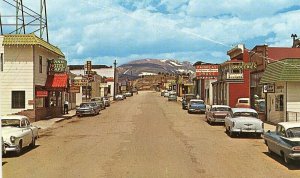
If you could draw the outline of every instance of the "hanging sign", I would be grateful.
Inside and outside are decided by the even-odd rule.
[[[65,72],[67,64],[67,61],[63,59],[53,59],[50,63],[50,69],[48,69],[52,72],[56,72],[58,73],[62,72]]]

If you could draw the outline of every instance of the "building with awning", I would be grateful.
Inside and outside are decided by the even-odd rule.
[[[263,85],[263,92],[265,93],[266,103],[266,117],[267,121],[274,123],[285,121],[291,121],[300,120],[300,99],[299,95],[300,81],[300,58],[288,58],[269,64],[267,67],[259,84]]]
[[[62,114],[62,103],[68,96],[67,92],[68,82],[68,76],[66,72],[66,60],[64,59],[64,55],[59,48],[32,34],[13,34],[9,35],[4,35],[0,36],[0,51],[1,55],[0,64],[0,94],[1,115],[10,114],[20,114],[28,116],[33,121],[54,117]]]

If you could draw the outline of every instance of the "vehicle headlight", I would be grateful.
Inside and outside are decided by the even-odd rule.
[[[11,142],[14,143],[16,139],[16,137],[15,136],[11,136],[10,139]]]

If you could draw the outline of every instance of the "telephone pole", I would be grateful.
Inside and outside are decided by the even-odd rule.
[[[114,89],[113,93],[114,97],[113,95],[113,100],[116,100],[116,96],[115,98],[116,94],[116,66],[117,64],[116,59],[113,64],[114,64]]]

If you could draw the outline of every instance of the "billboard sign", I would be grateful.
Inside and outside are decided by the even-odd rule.
[[[199,79],[216,79],[218,76],[218,66],[220,65],[203,64],[205,65],[197,65],[196,68],[196,77]]]

